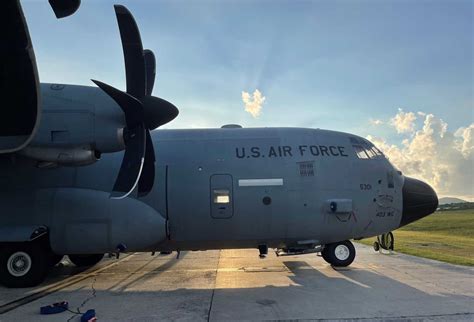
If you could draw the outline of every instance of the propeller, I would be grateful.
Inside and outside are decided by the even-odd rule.
[[[156,70],[156,61],[152,50],[143,50],[139,29],[132,15],[127,8],[121,5],[114,6],[120,33],[125,63],[126,81],[126,93],[98,80],[91,80],[117,103],[125,115],[126,125],[123,132],[123,136],[125,144],[125,152],[120,169],[111,194],[112,199],[121,199],[127,197],[138,185],[138,196],[143,196],[149,193],[152,189],[155,177],[155,153],[150,131],[173,120],[179,113],[178,109],[168,101],[151,95],[154,85]]]
[[[81,2],[81,0],[49,0],[49,2],[55,14],[58,19],[66,17],[73,14],[79,7]]]

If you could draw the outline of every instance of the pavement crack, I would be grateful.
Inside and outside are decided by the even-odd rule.
[[[215,290],[217,282],[217,276],[219,268],[220,261],[221,255],[222,250],[219,250],[219,254],[215,271],[215,279],[213,288],[208,311],[207,322],[211,321],[210,320],[212,308],[215,292]]]
[[[93,299],[96,298],[96,293],[95,284],[97,280],[97,276],[94,276],[93,280],[91,284],[91,295],[84,300],[83,301],[77,308],[76,306],[76,311],[70,310],[68,309],[69,313],[70,312],[74,314],[66,321],[69,322],[73,320],[77,315],[81,315],[85,313],[86,312],[81,312],[81,311],[88,302]]]

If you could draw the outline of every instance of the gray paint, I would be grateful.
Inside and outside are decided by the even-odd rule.
[[[118,243],[124,242],[131,250],[197,249],[251,247],[264,243],[272,247],[294,246],[300,241],[313,240],[320,245],[352,238],[372,236],[398,228],[401,219],[403,178],[384,157],[369,159],[358,159],[350,139],[371,144],[351,134],[317,129],[287,128],[237,128],[174,130],[157,130],[152,133],[156,154],[156,182],[150,194],[143,198],[129,197],[122,201],[109,199],[109,195],[118,172],[123,152],[105,153],[123,149],[116,133],[125,124],[120,109],[113,101],[96,88],[79,86],[42,84],[43,110],[41,126],[31,145],[42,147],[66,148],[87,144],[104,153],[101,160],[91,165],[71,167],[60,166],[52,169],[39,169],[37,161],[18,155],[0,156],[0,204],[5,215],[0,216],[1,233],[6,227],[44,225],[50,228],[52,248],[59,253],[85,253],[113,251]],[[212,190],[225,185],[231,193],[231,203],[219,214],[219,206],[213,205]],[[282,179],[283,185],[239,185],[239,179]],[[334,156],[311,153],[310,146],[332,146]],[[347,210],[332,213],[328,207],[328,202],[340,200],[340,206]],[[377,213],[388,211],[392,216],[379,217]],[[53,131],[64,131],[54,140]],[[265,197],[272,199],[268,205],[262,201]],[[362,190],[360,185],[370,186],[371,190]],[[388,179],[393,182],[393,188],[388,187]],[[0,241],[5,241],[5,236],[0,235]],[[270,153],[272,146],[276,155]]]

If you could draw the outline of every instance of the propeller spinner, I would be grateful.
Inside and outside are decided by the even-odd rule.
[[[112,199],[121,199],[127,197],[138,185],[138,195],[143,196],[149,193],[153,186],[155,175],[155,156],[153,144],[150,135],[150,131],[173,120],[179,113],[178,109],[168,101],[151,95],[154,84],[156,69],[155,56],[151,50],[143,50],[139,29],[132,15],[127,8],[121,5],[114,6],[120,32],[125,64],[127,90],[124,92],[109,85],[96,80],[91,80],[116,102],[124,113],[126,121],[124,132],[125,152],[120,169],[111,194]]]

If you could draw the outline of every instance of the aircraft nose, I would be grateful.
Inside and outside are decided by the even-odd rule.
[[[403,201],[403,212],[400,227],[422,218],[434,212],[438,206],[438,198],[433,188],[424,182],[413,178],[405,177],[405,179],[402,191]]]

